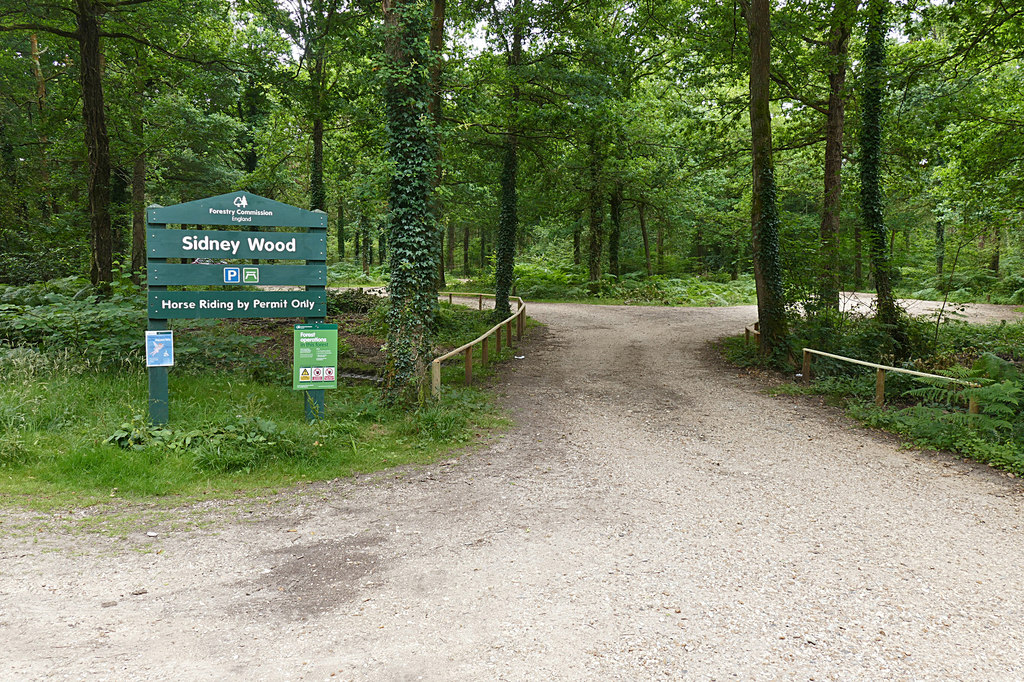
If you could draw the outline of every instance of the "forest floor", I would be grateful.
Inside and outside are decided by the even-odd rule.
[[[1005,680],[1024,678],[1024,570],[1024,486],[1002,473],[943,454],[902,449],[898,439],[863,429],[813,398],[768,397],[758,387],[769,380],[726,367],[709,341],[738,333],[755,319],[755,308],[672,308],[531,304],[528,313],[548,326],[533,331],[495,385],[516,424],[509,432],[437,464],[306,486],[277,494],[169,508],[135,504],[45,514],[0,509],[0,680],[65,680],[383,680],[918,679]]]

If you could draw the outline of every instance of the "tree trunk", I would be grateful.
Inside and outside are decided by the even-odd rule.
[[[861,112],[862,120],[860,136],[861,158],[861,211],[867,236],[873,277],[875,281],[877,319],[888,328],[896,353],[901,356],[907,348],[908,340],[902,326],[891,285],[891,273],[887,250],[887,233],[884,221],[881,182],[882,109],[885,84],[885,48],[887,0],[869,0],[867,6],[867,19],[865,37]]]
[[[621,209],[623,198],[623,190],[622,183],[618,182],[610,196],[610,206],[611,228],[609,235],[609,272],[618,278],[621,275],[619,262],[620,250],[621,222]]]
[[[438,290],[443,290],[446,286],[445,260],[443,256],[445,249],[445,233],[443,229],[437,229],[438,247],[437,270],[437,284]],[[383,264],[383,252],[379,250],[381,261]]]
[[[463,229],[463,274],[468,275],[470,271],[470,226],[469,222],[465,222]]]
[[[697,259],[698,269],[698,273],[702,275],[706,274],[706,248],[704,242],[704,236],[702,224],[697,224],[695,232],[695,254]]]
[[[936,273],[940,278],[943,274],[945,251],[945,234],[944,225],[941,219],[937,219],[935,225],[935,252]]]
[[[36,81],[36,108],[39,115],[39,122],[41,129],[45,130],[43,116],[47,96],[46,79],[41,67],[40,54],[37,35],[33,33],[30,37],[30,48],[32,71]],[[44,188],[51,188],[51,176],[49,168],[48,153],[49,144],[47,135],[43,133],[38,136],[40,147],[38,170],[41,184]],[[48,221],[50,216],[59,212],[57,207],[56,192],[47,192],[48,196],[40,198],[40,204],[44,221]]]
[[[653,274],[648,231],[646,217],[646,205],[642,201],[638,206],[639,220],[644,249],[646,270],[648,276],[652,276]]]
[[[836,0],[828,41],[831,64],[828,75],[829,89],[826,130],[823,209],[820,230],[819,273],[819,296],[821,306],[839,312],[840,271],[836,266],[840,261],[839,247],[842,184],[841,180],[842,162],[842,151],[845,116],[845,96],[844,91],[847,67],[848,46],[855,14],[851,0]]]
[[[860,291],[863,287],[863,244],[861,226],[859,222],[854,225],[854,282],[855,290]]]
[[[449,218],[447,226],[447,241],[446,262],[447,268],[449,272],[454,271],[454,257],[455,249],[456,233],[454,221]]]
[[[368,256],[372,260],[372,247],[369,240],[369,218],[364,212],[359,219],[359,240],[362,245],[361,261],[363,273],[368,275],[369,271],[369,267],[372,263],[367,260]],[[359,250],[357,247],[357,254],[359,254]]]
[[[664,219],[659,219],[656,234],[656,258],[657,274],[664,274]]]
[[[428,44],[432,57],[428,73],[430,82],[430,99],[428,111],[436,131],[441,128],[442,122],[442,91],[444,32],[446,13],[446,0],[432,0],[432,14],[428,40]],[[446,287],[445,279],[444,236],[442,218],[443,208],[440,194],[437,190],[441,185],[443,178],[443,148],[439,143],[435,148],[435,163],[432,184],[431,208],[438,234],[437,241],[438,250],[437,259],[438,266],[437,277],[438,289]]]
[[[326,207],[326,191],[324,182],[323,161],[324,115],[323,93],[325,86],[325,65],[323,55],[319,54],[313,60],[311,77],[314,87],[316,101],[313,116],[312,145],[313,145],[310,172],[310,210],[319,210],[324,211]]]
[[[337,236],[337,250],[336,255],[339,260],[344,259],[346,254],[345,233],[345,204],[343,196],[339,196],[337,210],[337,226],[336,230]]]
[[[749,84],[753,182],[751,219],[754,271],[758,302],[758,314],[761,337],[760,352],[777,363],[785,350],[786,338],[785,310],[780,258],[779,226],[772,158],[772,137],[769,100],[770,43],[771,35],[769,0],[751,0],[745,11],[751,55]]]
[[[479,266],[482,271],[486,271],[487,265],[487,250],[486,241],[487,235],[486,226],[482,222],[480,225],[480,235],[479,258]]]
[[[590,144],[591,159],[589,165],[588,235],[589,241],[588,268],[589,282],[595,283],[601,278],[601,259],[604,243],[604,207],[603,200],[604,194],[601,188],[601,173],[602,159],[597,147],[597,134],[592,132]]]
[[[573,261],[574,265],[578,266],[582,263],[581,254],[581,237],[582,237],[580,220],[582,220],[582,218],[574,224],[573,235]]]
[[[519,225],[517,184],[518,170],[518,137],[517,118],[520,92],[517,80],[519,76],[518,70],[521,62],[524,34],[519,0],[513,0],[511,6],[513,32],[510,52],[506,57],[512,83],[510,113],[513,123],[504,141],[504,152],[500,193],[500,210],[496,243],[495,292],[494,314],[497,322],[512,315],[509,299],[514,277],[514,267],[516,240]]]
[[[325,210],[326,204],[326,194],[323,173],[323,145],[324,123],[323,119],[318,117],[313,122],[313,148],[310,179],[310,210]]]
[[[495,275],[495,317],[500,320],[508,317],[511,313],[509,298],[514,276],[515,239],[518,226],[518,204],[517,187],[518,165],[518,140],[513,132],[507,136],[505,142],[505,150],[501,181],[501,203],[496,244],[497,252]]]
[[[133,164],[131,189],[132,201],[132,235],[131,264],[132,280],[137,284],[141,284],[141,272],[146,263],[145,201],[146,179],[146,153],[140,153],[136,158]],[[141,118],[136,131],[140,136],[136,138],[141,141]]]
[[[436,170],[436,141],[431,119],[422,115],[430,105],[431,92],[428,66],[431,61],[429,46],[430,18],[420,10],[420,3],[415,0],[383,0],[386,59],[384,98],[389,153],[392,169],[388,200],[390,215],[388,238],[390,268],[388,325],[382,397],[386,404],[410,404],[424,398],[423,381],[432,350],[431,330],[438,306],[436,285],[437,223],[431,211],[431,198]]]
[[[1002,232],[1000,225],[996,223],[993,228],[994,232],[993,237],[993,247],[989,261],[989,268],[992,273],[998,275],[1000,267],[1001,246]]]
[[[88,197],[91,249],[90,277],[93,285],[109,284],[112,280],[112,256],[113,252],[110,209],[110,168],[109,138],[106,124],[98,17],[101,9],[96,0],[76,0],[76,19],[79,50],[79,77],[82,94],[82,101],[85,141],[89,164]]]

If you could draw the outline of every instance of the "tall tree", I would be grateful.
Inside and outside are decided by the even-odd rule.
[[[888,5],[888,0],[867,0],[861,92],[860,165],[861,194],[860,201],[864,228],[868,236],[872,274],[875,282],[877,319],[888,329],[898,354],[906,349],[908,342],[892,289],[881,181],[882,163],[883,101],[886,85],[885,61]]]
[[[391,274],[383,397],[386,403],[410,403],[418,398],[431,350],[431,328],[437,307],[436,289],[437,227],[430,204],[436,162],[435,139],[429,112],[430,93],[429,68],[431,58],[428,40],[431,13],[429,5],[422,0],[383,0],[385,35],[384,95],[390,156],[393,170],[389,191],[389,259]]]
[[[827,110],[824,176],[824,196],[820,229],[818,280],[820,285],[818,294],[822,306],[839,311],[840,270],[838,266],[842,186],[843,140],[845,117],[845,85],[848,57],[848,46],[855,16],[856,0],[835,0],[827,43],[830,58],[828,72],[829,92]]]
[[[785,308],[780,257],[780,228],[772,154],[772,139],[769,86],[771,29],[769,0],[753,0],[742,2],[748,31],[750,52],[749,107],[752,147],[752,165],[753,185],[751,205],[752,240],[754,257],[754,272],[758,303],[758,313],[762,354],[776,361],[785,356],[786,346],[786,329]]]
[[[518,82],[523,50],[524,30],[521,0],[513,0],[510,7],[511,40],[507,56],[507,64],[510,74],[510,114],[512,122],[503,142],[503,158],[500,189],[500,211],[496,241],[495,286],[495,319],[501,320],[511,316],[510,295],[514,277],[514,265],[517,233],[519,226],[517,185],[519,160],[519,123],[517,119],[521,94]]]

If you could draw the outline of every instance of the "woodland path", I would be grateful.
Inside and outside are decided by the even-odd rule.
[[[793,679],[1024,680],[1024,493],[1018,481],[948,456],[902,450],[894,440],[855,427],[838,413],[805,399],[767,397],[753,380],[723,366],[707,341],[738,332],[755,317],[753,308],[660,308],[530,304],[529,313],[550,326],[532,332],[522,360],[498,382],[516,424],[507,434],[443,464],[318,485],[266,498],[210,503],[164,515],[139,508],[90,520],[85,512],[58,518],[0,510],[0,680],[123,680],[656,680]],[[114,537],[81,531],[83,521],[118,531]]]

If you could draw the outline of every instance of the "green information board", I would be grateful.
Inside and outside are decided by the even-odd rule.
[[[300,317],[316,329],[326,315],[326,247],[327,215],[321,211],[310,211],[241,191],[166,207],[152,206],[147,209],[148,331],[166,331],[170,319],[199,318]],[[324,415],[324,388],[336,388],[337,329],[334,325],[331,364],[315,352],[308,365],[311,380],[316,367],[318,380],[303,389],[306,418],[317,419]],[[168,366],[149,367],[149,395],[150,421],[157,425],[169,422]],[[229,229],[193,229],[204,226],[222,226]],[[264,287],[291,287],[287,290],[263,290]],[[279,231],[279,228],[295,228],[306,231]],[[219,290],[198,290],[194,287],[215,287]],[[331,382],[326,380],[326,367],[330,367]],[[181,259],[186,262],[168,263],[166,259]],[[189,291],[167,288],[189,286]],[[321,342],[306,344],[319,349]]]
[[[330,389],[337,388],[338,328],[337,324],[326,324],[321,323],[295,325],[294,330],[293,374],[293,390]]]

